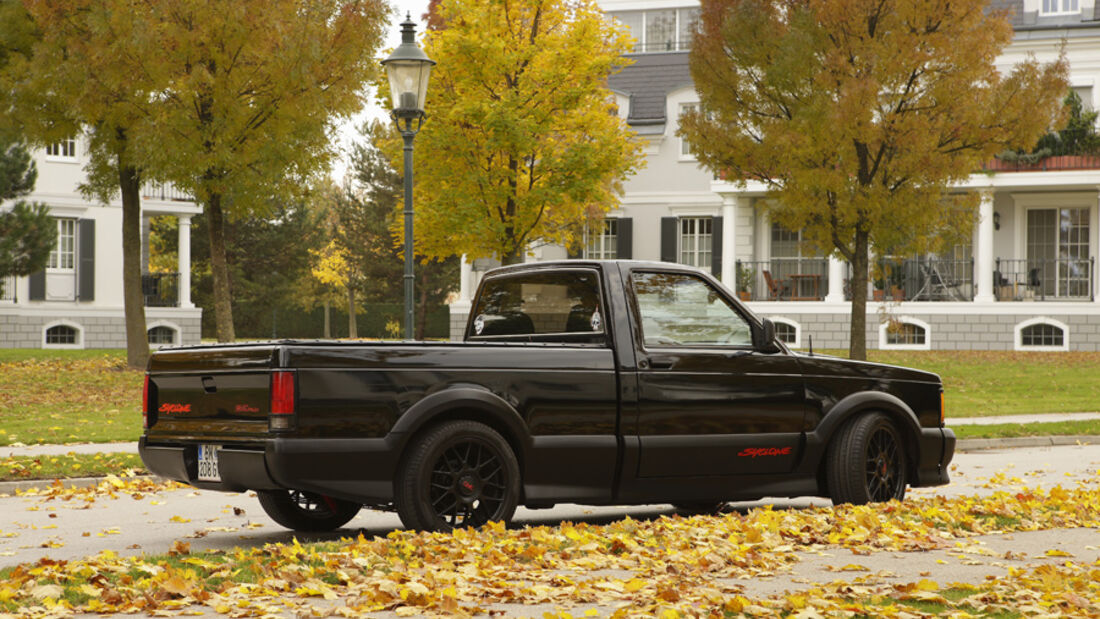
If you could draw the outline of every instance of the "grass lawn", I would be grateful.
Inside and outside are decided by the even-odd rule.
[[[1075,421],[1023,424],[1016,423],[983,425],[970,425],[950,426],[958,439],[1022,437],[1035,436],[1055,436],[1100,435],[1100,420],[1086,420],[1084,421]]]
[[[142,372],[125,368],[123,350],[76,350],[0,349],[0,445],[46,443],[133,441],[141,434],[140,400],[142,388]],[[1100,353],[1044,353],[917,351],[870,351],[870,360],[920,368],[940,374],[945,380],[948,417],[959,417],[1058,412],[1090,412],[1100,410]],[[1032,428],[1005,428],[1014,435]]]
[[[41,479],[62,479],[76,477],[101,477],[110,474],[118,476],[147,473],[139,456],[135,454],[113,453],[96,453],[94,454],[72,454],[52,456],[21,456],[0,458],[0,481],[36,480]]]

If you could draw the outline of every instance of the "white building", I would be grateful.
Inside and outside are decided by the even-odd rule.
[[[699,101],[688,72],[689,23],[698,16],[698,2],[690,0],[600,0],[602,9],[630,27],[637,41],[632,65],[610,79],[621,112],[645,144],[646,166],[626,182],[621,205],[611,212],[603,229],[588,236],[586,257],[673,261],[709,269],[732,289],[743,290],[754,311],[775,321],[781,337],[795,347],[806,347],[810,335],[817,348],[846,348],[849,338],[850,306],[845,293],[848,266],[839,260],[800,255],[799,234],[772,224],[760,204],[765,192],[761,184],[736,185],[722,181],[697,165],[687,144],[676,136],[678,115]],[[868,302],[868,347],[890,349],[1033,350],[1100,350],[1100,273],[1095,259],[1100,248],[1100,158],[1051,158],[1034,166],[1014,167],[995,162],[987,170],[974,173],[963,189],[981,193],[980,219],[971,242],[941,256],[892,257],[880,270],[878,302]],[[1070,62],[1071,84],[1088,106],[1100,106],[1100,18],[1092,0],[993,0],[992,5],[1014,11],[1015,39],[996,64],[1006,70],[1032,52],[1043,62],[1055,59],[1064,40]],[[460,337],[480,271],[464,263],[460,299],[452,305],[452,336]],[[553,247],[535,250],[534,260],[565,258],[565,249]],[[901,323],[901,328],[887,329],[884,314]]]
[[[35,191],[25,199],[46,204],[57,223],[58,241],[45,270],[27,277],[9,278],[0,297],[0,348],[126,348],[122,276],[122,208],[119,199],[105,205],[83,199],[77,187],[85,180],[84,166],[87,162],[84,142],[79,138],[61,142],[33,154],[39,172]],[[167,187],[143,187],[142,198],[144,241],[148,241],[148,217],[175,216],[179,223],[178,271],[174,273],[143,273],[147,325],[152,346],[199,342],[202,309],[195,307],[190,298],[190,240],[191,218],[201,212],[201,206]]]

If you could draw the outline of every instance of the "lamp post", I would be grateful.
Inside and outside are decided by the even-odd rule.
[[[402,23],[402,42],[383,62],[390,83],[393,109],[391,114],[403,138],[404,144],[404,251],[405,338],[414,339],[414,263],[413,238],[413,140],[426,117],[423,109],[431,68],[435,64],[415,43],[415,24],[407,13],[406,21]]]

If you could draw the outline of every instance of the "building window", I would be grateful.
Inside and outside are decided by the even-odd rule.
[[[681,149],[681,158],[694,158],[690,145],[687,139],[680,137]],[[698,107],[698,103],[682,103],[679,108],[679,114],[678,118],[682,118],[686,113],[695,111]]]
[[[712,249],[713,219],[709,217],[680,219],[680,264],[704,268],[710,268],[712,264]]]
[[[54,249],[50,254],[47,265],[48,269],[71,270],[75,269],[76,219],[58,219],[58,241]]]
[[[902,317],[885,322],[880,325],[880,331],[879,344],[881,349],[906,350],[930,350],[930,328],[928,324],[916,318]]]
[[[634,52],[664,52],[690,49],[694,29],[700,13],[699,7],[692,8],[651,10],[647,11],[625,11],[608,13],[623,24],[635,40]]]
[[[76,142],[75,138],[68,138],[51,144],[46,147],[46,156],[51,159],[72,160],[76,160]]]
[[[176,343],[176,330],[167,326],[157,326],[148,330],[148,340],[151,345],[171,345]]]
[[[800,326],[796,323],[788,319],[774,317],[769,319],[773,322],[777,339],[787,345],[793,348],[801,348],[800,335]]]
[[[1088,208],[1028,209],[1027,214],[1027,257],[1028,283],[1044,296],[1063,297],[1086,297],[1090,296],[1091,272],[1089,249],[1090,228]]]
[[[608,260],[617,258],[618,219],[604,219],[599,223],[586,229],[585,258],[600,260]]]
[[[1094,107],[1093,103],[1092,86],[1088,85],[1089,86],[1075,86],[1070,89],[1077,95],[1081,102],[1082,108],[1085,111],[1092,111]]]
[[[1079,12],[1079,4],[1078,0],[1042,0],[1041,14],[1044,15],[1070,14]]]
[[[1063,346],[1064,340],[1064,334],[1063,330],[1056,326],[1048,323],[1039,323],[1021,329],[1021,346],[1026,348],[1041,347],[1059,347]]]
[[[83,348],[82,331],[79,326],[69,323],[53,323],[45,326],[43,333],[43,347],[48,348]]]

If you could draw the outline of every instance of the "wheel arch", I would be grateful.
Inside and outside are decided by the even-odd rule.
[[[416,403],[400,417],[391,432],[403,437],[402,452],[415,436],[445,421],[464,420],[480,422],[498,432],[511,447],[520,465],[521,475],[526,451],[532,446],[532,440],[525,421],[516,409],[501,397],[483,388],[468,386],[449,388],[426,397]]]
[[[921,427],[917,416],[911,408],[898,397],[886,392],[868,391],[848,395],[835,404],[827,413],[814,432],[825,449],[837,436],[840,429],[849,421],[861,415],[878,412],[884,414],[892,421],[899,432],[906,448],[907,482],[911,484],[916,482],[920,448],[919,439]]]

